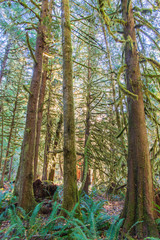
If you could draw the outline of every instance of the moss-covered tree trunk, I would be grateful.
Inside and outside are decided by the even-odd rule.
[[[43,109],[45,93],[47,77],[47,69],[48,61],[47,57],[44,57],[43,62],[43,66],[44,70],[42,74],[42,80],[40,92],[38,107],[38,115],[37,126],[36,137],[35,148],[34,165],[34,180],[36,180],[37,176],[38,157],[39,149],[40,138],[41,128],[42,121]]]
[[[90,175],[88,165],[88,155],[87,150],[89,138],[91,123],[91,79],[92,75],[91,70],[91,48],[89,44],[88,51],[88,69],[87,84],[86,101],[86,113],[85,130],[85,138],[84,149],[85,147],[84,156],[84,165],[83,178],[82,185],[84,180],[85,181],[83,189],[87,195],[89,192],[89,185],[91,181],[90,179]],[[91,34],[90,32],[89,30],[89,34]],[[86,173],[86,177],[85,175]],[[88,169],[85,169],[86,168]]]
[[[15,155],[12,155],[11,158],[10,162],[9,173],[8,180],[10,183],[11,178],[12,168],[13,160],[13,156]]]
[[[127,89],[132,92],[138,96],[138,100],[128,97],[129,124],[128,149],[128,173],[127,192],[126,196],[124,209],[121,217],[125,218],[123,228],[124,232],[127,232],[138,220],[143,222],[138,223],[133,228],[132,235],[136,235],[140,240],[147,236],[153,236],[158,237],[158,232],[157,227],[154,220],[154,197],[152,179],[151,162],[150,164],[149,150],[146,127],[143,98],[142,85],[141,77],[140,73],[139,60],[137,48],[136,35],[134,25],[134,18],[132,10],[132,5],[131,1],[121,0],[122,5],[122,9],[123,19],[126,23],[124,27],[124,36],[127,41],[125,47],[125,62],[127,66],[126,71]]]
[[[55,132],[55,137],[53,145],[53,152],[54,152],[54,149],[55,151],[58,145],[61,131],[63,120],[63,116],[61,112],[60,117],[57,125],[56,134]],[[53,153],[52,157],[53,158],[52,162],[53,160],[52,166],[49,173],[49,180],[54,181],[55,172],[56,160],[56,154],[57,153]]]
[[[25,130],[24,135],[23,142],[21,150],[20,163],[20,167],[18,171],[19,178],[18,179],[19,187],[17,183],[16,186],[18,188],[15,192],[18,194],[19,198],[18,202],[20,206],[24,208],[26,211],[30,211],[35,205],[35,201],[33,191],[33,170],[34,156],[35,146],[36,130],[38,110],[38,102],[40,90],[42,74],[42,64],[43,54],[45,46],[45,22],[46,24],[45,18],[47,18],[48,10],[48,0],[42,0],[41,19],[37,31],[36,49],[35,54],[36,63],[34,64],[33,75],[30,88],[30,92],[27,109],[27,113]]]
[[[40,91],[38,106],[38,115],[37,126],[36,139],[35,148],[34,165],[34,180],[36,180],[37,176],[38,159],[39,149],[40,138],[41,130],[42,120],[44,101],[46,86],[48,71],[48,62],[49,64],[48,58],[46,55],[49,51],[49,43],[51,40],[51,30],[52,14],[53,2],[52,0],[48,0],[49,9],[48,10],[48,16],[49,16],[47,20],[49,24],[46,25],[45,28],[47,39],[46,39],[44,52],[46,53],[43,57],[43,69],[41,86]]]
[[[72,54],[71,37],[70,14],[69,4],[69,0],[61,0],[62,12],[61,18],[62,20],[62,38],[63,60],[63,109],[64,115],[63,113],[64,119],[64,183],[63,202],[62,207],[69,211],[73,209],[78,200],[77,178],[76,173],[76,163],[75,140],[75,131],[74,110],[73,91],[72,68]],[[62,214],[65,215],[65,213]]]
[[[53,119],[51,117],[51,112],[50,114],[51,108],[51,92],[52,90],[51,81],[50,79],[49,86],[49,92],[48,99],[47,104],[48,102],[47,109],[47,119],[46,132],[45,141],[44,156],[43,169],[42,180],[47,180],[48,178],[48,168],[49,160],[49,156],[48,156],[51,143],[52,137],[52,133]]]

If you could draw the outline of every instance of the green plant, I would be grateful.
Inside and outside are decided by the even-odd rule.
[[[109,228],[110,225],[109,222],[110,217],[103,213],[103,206],[106,201],[94,201],[90,198],[88,196],[84,196],[81,200],[81,210],[82,214],[80,219],[77,218],[77,211],[78,203],[70,213],[66,209],[62,209],[67,215],[67,219],[62,216],[58,215],[61,205],[56,202],[54,202],[52,211],[46,222],[43,217],[38,215],[39,212],[43,203],[38,204],[32,213],[26,214],[23,208],[16,208],[14,206],[8,210],[8,215],[10,222],[10,226],[4,230],[3,240],[8,239],[31,239],[35,236],[41,239],[45,238],[52,239],[72,239],[76,240],[97,239],[101,239],[101,236],[105,229]]]
[[[148,237],[143,240],[160,240],[160,238],[149,237],[148,239]]]
[[[124,219],[121,219],[115,223],[111,224],[110,228],[105,232],[106,234],[106,236],[107,240],[118,240],[119,230],[120,232],[120,227],[122,226]]]
[[[3,240],[7,239],[11,234],[12,238],[17,238],[21,239],[22,237],[26,237],[26,239],[31,239],[31,238],[39,229],[41,225],[41,219],[38,217],[37,216],[40,209],[42,205],[42,203],[41,203],[37,205],[31,215],[31,213],[26,214],[25,210],[24,209],[19,207],[16,209],[14,205],[10,208],[8,210],[8,215],[10,222],[11,226],[9,227],[4,235]]]
[[[14,206],[17,200],[18,199],[14,196],[13,195],[13,188],[12,190],[8,190],[4,192],[1,189],[0,192],[0,214],[1,212],[0,217],[0,221],[3,221],[5,217],[7,214],[7,212],[9,208]]]

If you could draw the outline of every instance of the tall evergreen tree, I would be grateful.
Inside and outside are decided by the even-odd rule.
[[[149,236],[159,236],[158,232],[157,227],[154,220],[154,196],[152,178],[152,174],[147,136],[144,107],[142,87],[142,83],[139,64],[139,58],[137,49],[137,45],[135,29],[135,25],[131,0],[128,5],[128,0],[122,0],[121,2],[123,19],[125,21],[124,30],[124,37],[126,41],[125,48],[126,77],[128,91],[137,95],[137,99],[132,97],[133,96],[128,96],[128,107],[129,117],[128,122],[129,126],[128,141],[128,174],[127,191],[124,208],[122,216],[125,219],[123,228],[126,233],[138,220],[142,222],[137,223],[133,230],[132,234],[138,236],[138,238],[143,238]]]
[[[30,211],[34,207],[35,203],[33,192],[33,169],[34,155],[35,147],[36,129],[38,109],[38,102],[40,90],[42,74],[42,70],[43,52],[45,48],[45,25],[48,12],[48,0],[43,0],[42,2],[41,15],[37,32],[37,36],[35,56],[35,62],[33,71],[33,75],[29,92],[29,97],[27,111],[26,123],[23,141],[21,152],[20,161],[20,166],[19,166],[17,182],[16,186],[18,189],[14,192],[18,192],[19,201],[19,205],[25,209],[25,210]],[[18,186],[19,183],[19,187]]]
[[[74,111],[73,90],[72,67],[72,55],[71,34],[70,15],[69,0],[62,0],[61,4],[62,8],[62,38],[63,60],[63,104],[64,126],[64,183],[63,202],[62,207],[69,211],[73,209],[78,200],[77,178],[76,173],[76,163],[75,140],[75,132]]]

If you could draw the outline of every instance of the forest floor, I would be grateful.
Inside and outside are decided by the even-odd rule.
[[[116,199],[116,200],[111,197],[107,197],[99,195],[97,195],[97,196],[93,198],[96,201],[106,201],[106,205],[105,203],[103,207],[104,208],[104,212],[109,216],[111,217],[111,222],[113,221],[115,216],[119,216],[123,208],[124,204],[124,200],[120,199],[121,198]]]
[[[114,220],[116,216],[119,216],[122,210],[124,204],[124,200],[120,199],[119,197],[115,199],[111,197],[102,196],[102,195],[97,194],[92,197],[92,198],[93,201],[98,202],[103,201],[104,203],[103,209],[103,213],[110,217],[109,221],[111,224]],[[8,185],[10,184],[5,184],[4,188],[2,189],[0,189],[0,210],[2,210],[2,204],[3,206],[3,211],[6,207],[7,210],[9,204],[12,204],[9,199],[13,191],[13,186]],[[5,232],[9,229],[11,224],[10,220],[6,217],[6,219],[0,222],[0,239],[3,239]],[[44,224],[48,221],[49,215],[49,214],[40,214],[40,218],[42,219],[42,223],[44,220]],[[4,201],[1,201],[3,197],[2,196],[6,194],[6,196],[7,196]],[[7,240],[9,239],[11,238],[7,238]],[[25,239],[27,238],[22,238]],[[1,211],[0,213],[1,215]]]

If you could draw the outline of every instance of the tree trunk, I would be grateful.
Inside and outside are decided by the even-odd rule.
[[[10,163],[9,174],[8,180],[10,183],[11,178],[12,166],[13,160],[13,156],[12,154]]]
[[[47,121],[45,142],[44,156],[43,171],[42,180],[47,180],[48,166],[49,161],[48,156],[50,146],[52,137],[52,131],[53,121],[50,115],[51,101],[51,83],[49,83],[49,94],[48,98],[47,115]]]
[[[87,195],[88,193],[90,181],[90,175],[88,167],[88,158],[87,147],[89,138],[91,122],[91,48],[89,44],[88,51],[88,72],[87,81],[87,85],[86,108],[86,118],[85,125],[86,123],[85,130],[85,142],[84,146],[85,150],[84,154],[83,177],[85,181],[83,189]],[[85,173],[86,171],[86,175],[85,177]],[[90,30],[89,33],[90,35]],[[86,168],[88,169],[85,169]],[[82,182],[83,184],[83,181]]]
[[[54,150],[55,150],[57,146],[59,141],[60,135],[61,130],[63,121],[63,116],[61,112],[60,117],[60,118],[58,122],[56,132],[53,146],[53,152],[54,152]],[[55,169],[56,164],[55,161],[56,157],[56,153],[54,153],[53,154],[53,163],[51,168],[50,171],[49,176],[49,180],[54,181]]]
[[[43,59],[43,66],[42,81],[41,86],[39,99],[38,106],[38,115],[37,128],[36,139],[35,148],[34,165],[34,181],[36,180],[37,176],[38,157],[39,149],[40,137],[42,120],[43,110],[44,100],[46,87],[48,68],[48,57],[44,56]],[[48,53],[49,51],[49,44],[48,44],[51,39],[51,35],[50,31],[52,18],[52,9],[53,1],[51,0],[49,2],[49,13],[48,11],[49,17],[49,22],[50,24],[46,26],[46,30],[47,38],[45,49],[44,48],[45,53]]]
[[[70,15],[69,4],[69,0],[62,0],[62,17],[61,15],[62,23],[62,39],[63,61],[63,94],[64,128],[64,185],[63,200],[62,207],[70,212],[78,201],[77,175],[76,177],[76,163],[75,140],[75,131],[74,110],[73,91],[72,68],[72,55],[71,36]],[[66,215],[65,212],[62,212],[63,215]]]
[[[44,21],[48,14],[48,0],[43,0],[42,2],[41,19],[39,23],[37,35],[36,46],[35,57],[37,62],[35,63],[33,71],[33,75],[30,88],[30,92],[28,104],[27,109],[27,113],[25,130],[24,135],[23,142],[21,150],[20,163],[20,167],[22,167],[18,170],[19,176],[19,183],[20,187],[18,192],[19,198],[19,205],[24,208],[27,212],[33,209],[35,205],[35,201],[33,191],[33,170],[34,156],[35,148],[36,130],[38,110],[38,101],[40,90],[42,74],[42,65],[43,53],[45,45],[45,38],[44,29],[46,21]]]
[[[38,117],[37,126],[36,139],[35,148],[34,165],[34,181],[36,180],[37,176],[38,157],[39,149],[40,138],[41,128],[42,120],[43,108],[45,93],[47,77],[47,71],[46,69],[48,64],[48,60],[45,56],[43,62],[44,70],[42,76],[42,80],[40,92],[38,107]]]
[[[127,89],[132,92],[138,96],[138,100],[128,97],[129,125],[128,148],[128,173],[127,192],[126,196],[124,209],[121,217],[125,218],[123,229],[125,233],[138,221],[143,221],[136,224],[133,228],[132,235],[136,235],[140,239],[148,236],[152,236],[157,237],[158,233],[157,227],[154,220],[154,198],[151,167],[149,155],[149,149],[147,137],[144,108],[142,86],[137,48],[136,36],[135,32],[134,23],[134,19],[132,9],[132,5],[130,1],[129,6],[127,0],[122,0],[122,10],[123,18],[126,23],[124,27],[124,36],[126,40],[131,39],[126,42],[125,49],[125,61],[127,66],[126,73],[127,85]]]

